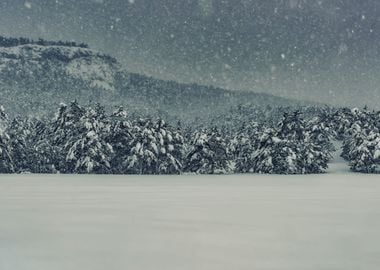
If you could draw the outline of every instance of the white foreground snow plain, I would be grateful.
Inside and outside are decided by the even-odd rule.
[[[324,269],[361,270],[380,269],[380,176],[347,173],[343,169],[336,172],[322,175],[297,176],[240,175],[224,176],[100,176],[30,175],[0,176],[0,270],[7,270],[160,270],[191,270],[196,269],[219,270],[286,269],[293,270]]]

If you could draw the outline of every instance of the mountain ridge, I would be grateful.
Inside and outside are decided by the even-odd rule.
[[[39,43],[22,44],[15,42],[15,46],[0,46],[0,92],[10,100],[3,99],[3,104],[16,114],[42,114],[47,108],[62,102],[68,102],[75,99],[83,103],[100,102],[108,104],[108,107],[124,105],[131,111],[187,120],[198,118],[209,119],[211,115],[220,114],[232,107],[242,104],[252,103],[256,106],[284,106],[306,104],[311,103],[279,97],[269,94],[230,90],[217,87],[194,84],[185,84],[173,81],[166,81],[140,74],[128,72],[115,58],[91,49],[87,46],[66,42],[51,42],[39,40]]]

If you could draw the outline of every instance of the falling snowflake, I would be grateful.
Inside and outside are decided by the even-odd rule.
[[[31,9],[32,7],[32,3],[27,1],[24,3],[24,5],[27,9]]]

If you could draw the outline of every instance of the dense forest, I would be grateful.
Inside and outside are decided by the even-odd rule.
[[[114,174],[173,174],[192,173],[201,174],[244,173],[293,174],[322,173],[326,171],[334,149],[333,141],[343,141],[342,156],[349,161],[351,169],[356,172],[373,173],[380,173],[380,113],[366,109],[358,109],[306,108],[302,110],[278,109],[282,114],[278,119],[260,123],[252,120],[236,121],[224,126],[200,125],[189,125],[179,122],[174,125],[167,124],[164,120],[130,114],[121,106],[111,113],[107,113],[102,105],[84,106],[75,101],[68,105],[61,104],[53,119],[42,119],[15,117],[10,120],[2,106],[0,113],[0,173],[79,173]]]
[[[31,44],[43,46],[59,46],[72,47],[89,48],[88,44],[82,43],[77,43],[73,41],[50,41],[39,38],[38,40],[34,40],[29,38],[19,37],[21,38],[16,38],[0,36],[0,47],[12,47],[22,45],[26,45]]]

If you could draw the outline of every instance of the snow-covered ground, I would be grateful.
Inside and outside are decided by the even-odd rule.
[[[253,175],[215,176],[156,176],[152,177],[126,176],[48,176],[33,175],[0,176],[0,270],[110,270],[132,269],[166,270],[197,269],[218,270],[287,269],[291,270],[326,269],[359,270],[380,269],[380,176],[353,174],[342,171],[330,174],[306,176],[275,176]]]

